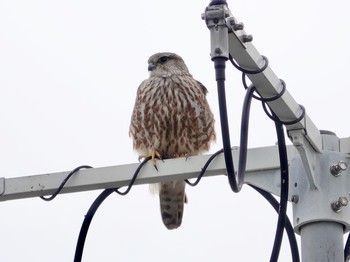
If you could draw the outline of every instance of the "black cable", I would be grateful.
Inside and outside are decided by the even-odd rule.
[[[345,262],[350,260],[350,234],[349,234],[345,245],[344,252],[344,260]]]
[[[139,165],[134,174],[127,188],[124,192],[120,192],[118,187],[115,191],[120,195],[124,195],[128,194],[134,184],[139,173],[141,169],[152,157],[150,156],[146,158],[139,164]]]
[[[205,164],[202,169],[195,182],[191,182],[187,179],[185,179],[185,181],[188,185],[192,186],[196,186],[200,181],[207,169],[210,164],[215,157],[224,152],[223,149],[220,149],[220,150],[211,155],[210,157]]]
[[[282,85],[282,90],[275,96],[268,98],[263,98],[257,90],[256,89],[256,94],[257,92],[259,96],[253,95],[253,98],[260,101],[269,102],[274,101],[280,98],[285,93],[286,89],[286,84],[284,80],[282,79],[280,79],[280,81]],[[246,74],[244,73],[242,73],[242,82],[245,89],[249,88],[246,82]]]
[[[81,166],[80,166],[71,171],[56,190],[50,197],[40,196],[41,199],[46,201],[50,201],[54,199],[61,191],[66,183],[70,178],[73,175],[81,169],[86,168],[92,168],[92,167],[87,165],[83,165]]]
[[[283,237],[283,231],[285,226],[288,197],[289,181],[288,162],[287,151],[286,146],[283,126],[280,122],[275,122],[277,136],[278,138],[278,146],[280,162],[281,181],[280,198],[279,213],[274,243],[270,261],[277,261],[278,259]]]
[[[299,251],[298,246],[293,227],[288,217],[289,216],[286,216],[285,227],[289,241],[291,249],[292,259],[293,262],[300,262]],[[279,203],[272,195],[272,194],[257,187],[253,185],[249,185],[262,195],[271,205],[275,210],[278,214],[279,212]]]
[[[288,159],[283,128],[283,124],[293,124],[299,122],[305,115],[305,109],[301,104],[302,112],[300,117],[295,120],[287,122],[280,121],[274,113],[270,114],[266,108],[266,103],[279,99],[286,91],[286,83],[281,79],[282,87],[281,92],[276,96],[269,98],[262,98],[260,94],[258,93],[260,97],[254,95],[253,93],[255,89],[252,85],[248,88],[245,78],[246,74],[257,74],[262,72],[268,67],[268,59],[264,55],[265,65],[261,69],[255,70],[249,70],[239,67],[234,61],[230,54],[230,61],[236,68],[242,72],[242,82],[244,87],[251,92],[250,96],[262,101],[264,110],[267,114],[275,123],[276,131],[278,139],[278,146],[280,159],[281,173],[281,181],[280,204],[276,207],[279,214],[274,243],[270,259],[273,262],[278,260],[280,250],[283,237],[283,231],[286,225],[286,220],[291,224],[286,214],[288,199],[289,178],[288,169]],[[290,225],[289,234],[288,232],[293,257],[293,261],[299,261],[299,254],[292,226]],[[241,138],[248,134],[248,125],[244,133],[243,120],[245,117],[249,117],[249,110],[246,116],[243,116],[243,110],[242,112]],[[239,165],[243,167],[239,172],[245,172],[245,165]],[[247,93],[246,98],[249,97]]]
[[[245,103],[247,103],[250,105],[243,105],[247,110],[242,110],[241,138],[240,144],[245,146],[240,146],[240,154],[238,171],[239,172],[235,173],[232,157],[228,123],[227,116],[226,97],[225,90],[225,68],[226,58],[222,57],[217,57],[213,59],[214,63],[217,84],[219,104],[220,119],[222,135],[224,155],[228,179],[232,190],[235,192],[239,192],[240,191],[244,181],[244,176],[246,164],[247,144],[247,133],[249,118],[249,114],[251,99],[253,94],[246,95]],[[252,74],[256,74],[260,73],[265,70],[268,66],[268,59],[264,56],[265,63],[263,67],[259,69],[255,70],[250,70],[239,67],[234,61],[230,54],[230,61],[236,68],[244,73]],[[251,87],[247,93],[254,92],[255,88]]]
[[[250,86],[246,91],[245,97],[243,103],[242,114],[241,119],[240,140],[239,154],[238,173],[238,177],[241,177],[243,183],[244,181],[246,166],[247,157],[248,141],[249,122],[250,116],[250,111],[252,98],[255,91],[255,87],[254,86]]]
[[[264,56],[262,55],[263,60],[264,58],[264,62],[265,62],[263,67],[259,69],[249,70],[250,69],[245,69],[241,67],[236,63],[230,53],[229,58],[229,59],[234,67],[238,70],[245,74],[258,74],[262,72],[267,68],[269,64],[269,60]]]
[[[225,85],[225,68],[226,58],[222,57],[217,57],[213,59],[214,63],[216,79],[218,92],[219,108],[221,128],[222,133],[223,147],[225,161],[228,179],[232,190],[235,192],[240,192],[243,182],[242,177],[237,177],[235,173],[234,168],[231,148],[230,137],[228,122],[226,102]]]
[[[74,261],[75,262],[79,262],[82,260],[82,256],[87,233],[92,220],[94,215],[99,207],[102,203],[109,195],[115,191],[115,189],[105,189],[96,199],[91,206],[85,216],[79,235],[75,252]]]
[[[278,139],[278,146],[280,159],[281,173],[281,186],[280,197],[279,214],[274,243],[270,259],[270,261],[277,261],[279,256],[281,246],[283,237],[283,231],[285,226],[287,205],[288,201],[289,176],[288,173],[288,161],[285,140],[283,128],[281,121],[276,121],[277,118],[274,114],[272,118],[275,122],[276,131]],[[276,96],[268,99],[259,98],[265,106],[267,101],[272,101],[277,99],[282,96],[285,91],[285,84],[282,79],[283,89],[281,93]],[[250,89],[254,91],[255,88],[251,85],[248,90]],[[302,117],[296,122],[301,121]],[[243,84],[246,86],[246,83]],[[305,110],[302,111],[305,113]],[[244,77],[241,79],[245,79]]]
[[[274,114],[269,113],[268,108],[267,110],[268,104],[263,101],[262,100],[262,105],[265,112],[269,118],[275,122],[277,122],[284,125],[292,125],[297,123],[302,120],[305,116],[306,114],[306,110],[304,106],[299,104],[300,107],[302,111],[300,116],[297,119],[289,121],[283,121],[281,120]]]
[[[125,195],[129,192],[135,181],[141,169],[144,165],[146,163],[152,158],[150,157],[146,157],[140,164],[134,173],[134,174],[129,184],[127,189],[123,192],[119,192],[119,188],[110,189],[106,189],[98,196],[89,209],[86,215],[82,224],[78,239],[74,258],[74,262],[80,262],[82,258],[83,251],[86,238],[88,230],[94,215],[99,207],[102,203],[111,193],[115,192],[121,195]]]
[[[277,136],[278,138],[278,146],[280,159],[281,173],[281,185],[279,215],[275,238],[274,244],[272,252],[270,261],[277,261],[279,254],[283,236],[283,230],[285,226],[287,205],[288,201],[289,176],[288,173],[288,160],[284,133],[282,124],[278,122],[275,122]],[[239,162],[239,168],[238,173],[245,173],[246,163],[247,145],[250,109],[250,105],[253,94],[255,90],[255,86],[250,86],[247,91],[243,105],[242,115],[241,130],[240,153]]]
[[[226,0],[212,0],[209,5],[209,6],[216,5],[227,5],[227,4]]]

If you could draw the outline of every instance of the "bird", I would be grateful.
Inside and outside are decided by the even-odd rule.
[[[132,113],[129,134],[133,142],[133,148],[139,155],[139,159],[151,157],[155,168],[157,160],[182,157],[186,158],[208,152],[211,144],[216,138],[214,116],[206,98],[208,91],[206,87],[191,75],[184,61],[179,55],[169,52],[161,52],[153,55],[148,59],[148,65],[149,77],[140,84],[137,90],[135,103]],[[185,202],[187,204],[187,197],[185,191],[185,181],[176,181],[162,182],[158,184],[160,208],[163,223],[168,230],[175,229],[181,226]]]

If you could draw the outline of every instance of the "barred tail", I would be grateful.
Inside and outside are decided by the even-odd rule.
[[[187,203],[187,200],[185,192],[185,181],[170,181],[172,182],[160,183],[160,190],[159,194],[160,202],[160,207],[162,219],[164,224],[169,230],[178,228],[181,224],[184,210],[184,203]]]

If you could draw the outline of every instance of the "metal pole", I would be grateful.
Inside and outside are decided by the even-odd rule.
[[[343,231],[344,229],[342,224],[334,222],[314,222],[302,226],[300,231],[301,239],[302,261],[305,262],[326,262],[330,261],[335,262],[344,262],[343,241]]]

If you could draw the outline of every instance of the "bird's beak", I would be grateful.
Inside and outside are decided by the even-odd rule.
[[[153,71],[156,67],[157,66],[152,63],[149,63],[148,67],[148,71]]]

